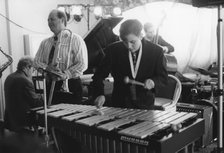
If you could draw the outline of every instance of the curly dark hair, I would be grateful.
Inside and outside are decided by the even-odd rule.
[[[129,34],[133,34],[137,36],[140,36],[141,34],[141,30],[142,32],[143,27],[140,21],[136,19],[130,19],[125,21],[121,24],[120,28],[119,33],[120,31],[120,37],[123,41],[125,39],[125,35],[126,36]]]
[[[32,57],[26,56],[24,57],[22,57],[19,61],[17,65],[17,70],[22,70],[27,67],[29,67],[29,68],[33,66],[34,65],[34,61]]]

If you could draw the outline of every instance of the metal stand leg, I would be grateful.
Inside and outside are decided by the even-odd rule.
[[[43,80],[43,84],[44,88],[43,86],[44,90],[44,111],[45,125],[45,139],[46,145],[48,148],[49,144],[49,140],[48,129],[47,114],[47,99],[46,94],[47,96],[46,91],[46,80],[45,76]]]
[[[51,129],[53,140],[58,151],[61,152],[60,148],[59,147],[55,133],[55,129],[52,127]]]
[[[49,145],[49,140],[48,127],[47,112],[47,106],[51,106],[53,95],[56,82],[57,81],[52,81],[51,87],[49,95],[48,103],[47,105],[46,94],[47,96],[46,91],[46,80],[44,77],[44,100],[45,98],[44,103],[44,110],[45,114],[44,112],[45,118],[45,140],[47,148]],[[53,138],[56,145],[57,149],[59,149],[58,146],[57,142],[55,138],[54,132],[52,129]]]
[[[53,95],[56,82],[56,81],[53,80],[51,86],[50,93],[49,93],[48,106],[50,106],[52,102]]]

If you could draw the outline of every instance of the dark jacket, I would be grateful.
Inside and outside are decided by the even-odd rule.
[[[168,49],[168,53],[167,51],[168,54],[174,52],[174,47],[163,39],[160,35],[158,38],[158,44],[162,46],[166,46]]]
[[[132,79],[133,79],[130,66],[129,59],[129,53],[128,49],[124,46],[123,42],[117,42],[112,44],[105,49],[106,54],[100,65],[96,71],[93,77],[93,82],[90,84],[92,85],[93,99],[100,95],[104,95],[104,87],[103,80],[111,73],[112,77],[114,78],[114,82],[112,96],[112,106],[117,107],[142,108],[147,109],[151,109],[154,104],[154,93],[156,90],[156,86],[163,85],[167,83],[167,73],[164,62],[164,55],[161,48],[154,44],[143,39],[142,42],[142,56],[137,76],[136,76],[135,80],[144,83],[146,79],[152,79],[155,84],[155,90],[148,90],[141,86],[135,86],[137,98],[136,102],[131,99],[132,95],[131,89],[132,89],[130,84],[125,84],[123,79],[127,76]]]
[[[4,85],[5,97],[5,102],[6,106],[5,111],[5,116],[4,121],[7,128],[14,131],[18,131],[25,126],[26,126],[30,125],[27,119],[27,111],[28,111],[32,108],[39,106],[43,106],[43,102],[40,95],[36,95],[34,87],[32,80],[29,79],[23,71],[16,71],[8,76],[5,81]]]
[[[166,46],[168,49],[168,53],[167,51],[168,54],[174,52],[174,47],[163,39],[161,36],[158,36],[158,43],[157,41],[158,45],[162,46]],[[155,38],[151,41],[154,42],[155,42],[156,37],[153,37]],[[145,38],[144,39],[147,41]]]

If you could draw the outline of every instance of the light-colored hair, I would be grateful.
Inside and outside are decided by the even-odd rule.
[[[144,31],[145,31],[149,28],[150,28],[154,29],[154,25],[152,23],[148,22],[147,21],[144,25]]]
[[[59,10],[58,9],[58,13],[57,14],[58,18],[63,19],[65,27],[66,25],[67,27],[67,17],[65,13]]]

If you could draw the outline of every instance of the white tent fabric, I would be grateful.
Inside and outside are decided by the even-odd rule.
[[[191,72],[192,70],[188,66],[204,68],[207,69],[210,64],[217,61],[217,37],[216,33],[217,25],[217,9],[213,7],[214,8],[198,8],[191,5],[180,3],[171,2],[165,1],[159,1],[157,2],[149,3],[146,5],[140,6],[123,12],[124,17],[123,21],[130,18],[135,18],[140,20],[143,24],[146,22],[152,22],[157,25],[163,19],[162,24],[159,29],[160,33],[159,34],[167,41],[174,46],[175,50],[173,54],[177,58],[178,64],[178,71],[182,73]],[[120,24],[119,24],[114,30],[117,35]]]

